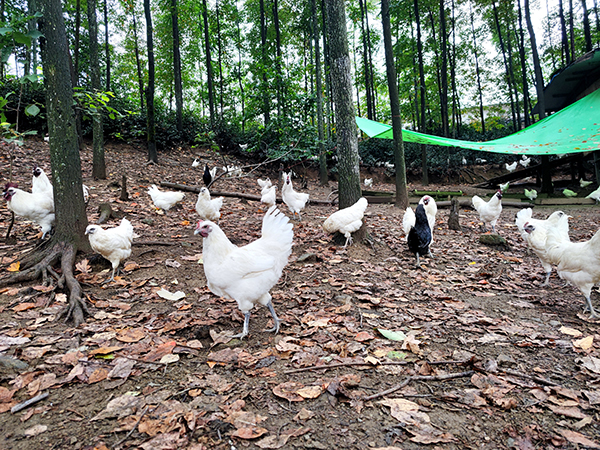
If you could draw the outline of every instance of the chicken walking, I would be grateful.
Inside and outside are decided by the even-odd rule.
[[[114,275],[120,263],[131,255],[131,248],[134,235],[133,225],[124,217],[119,226],[107,229],[104,229],[97,225],[89,225],[86,229],[85,233],[88,237],[92,249],[111,262],[112,268],[111,278],[103,283],[114,281]]]
[[[274,206],[268,210],[263,219],[261,238],[242,247],[238,247],[232,243],[218,225],[210,221],[199,221],[193,234],[200,234],[203,238],[203,264],[208,288],[214,294],[221,297],[234,299],[244,315],[243,331],[233,337],[242,339],[249,334],[250,311],[257,303],[268,307],[273,319],[274,327],[266,331],[278,333],[281,321],[275,312],[269,291],[279,280],[290,256],[293,239],[293,227],[288,218]]]

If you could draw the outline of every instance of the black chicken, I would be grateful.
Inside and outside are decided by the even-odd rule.
[[[411,252],[415,253],[417,259],[416,266],[420,268],[420,256],[430,255],[429,246],[432,240],[431,228],[430,228],[425,210],[423,205],[419,204],[416,209],[415,214],[415,223],[411,228],[408,234],[407,241],[409,249]]]
[[[209,187],[212,181],[212,175],[207,164],[205,164],[205,167],[203,175],[203,181],[205,185],[205,186]]]

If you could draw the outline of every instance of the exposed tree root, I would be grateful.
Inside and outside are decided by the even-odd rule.
[[[74,276],[73,269],[76,255],[76,251],[73,245],[65,242],[57,242],[36,253],[32,266],[11,276],[0,279],[0,288],[17,283],[32,281],[41,278],[44,284],[47,285],[51,283],[51,277],[55,279],[58,288],[63,290],[65,286],[70,291],[69,300],[69,306],[58,317],[65,317],[65,321],[72,319],[75,327],[84,322],[84,313],[88,315],[90,314],[84,299],[82,297],[82,291],[81,286]],[[61,260],[61,274],[59,274],[51,267]]]

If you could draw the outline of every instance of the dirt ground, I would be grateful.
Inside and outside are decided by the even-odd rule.
[[[112,144],[106,148],[108,180],[91,179],[91,151],[82,151],[84,183],[92,189],[87,211],[90,224],[98,219],[98,205],[104,201],[129,218],[137,232],[133,253],[116,282],[101,284],[110,274],[108,261],[90,254],[79,254],[76,272],[90,305],[91,316],[78,328],[55,319],[66,303],[63,290],[34,283],[0,289],[0,449],[275,449],[547,449],[600,448],[600,366],[598,322],[589,320],[582,294],[553,273],[548,287],[542,286],[544,275],[538,258],[526,250],[513,222],[517,208],[504,208],[497,229],[508,245],[499,248],[483,245],[476,211],[460,209],[461,232],[447,229],[449,209],[438,210],[432,249],[435,258],[423,258],[423,269],[417,269],[402,234],[402,211],[390,204],[369,205],[366,213],[369,241],[342,248],[322,231],[321,224],[337,207],[310,203],[294,226],[294,251],[280,281],[271,291],[276,312],[285,322],[277,335],[263,331],[273,325],[267,308],[254,308],[250,321],[250,335],[242,341],[227,336],[241,331],[243,318],[234,301],[219,298],[208,291],[202,265],[202,238],[194,235],[196,194],[188,191],[182,204],[163,214],[152,206],[147,187],[165,181],[201,187],[203,166],[192,168],[194,158],[223,167],[217,154],[189,148],[159,154],[160,165],[146,165],[144,149]],[[219,225],[234,244],[243,245],[258,238],[264,209],[258,202],[226,197]],[[38,227],[18,218],[12,231],[17,243],[0,244],[0,270],[5,274],[38,243]],[[45,142],[29,141],[16,152],[12,178],[29,191],[34,163],[49,171],[49,157]],[[587,240],[598,230],[600,207],[563,206],[570,216],[571,240]],[[278,175],[265,166],[240,178],[221,177],[210,190],[260,195],[256,179]],[[323,189],[310,174],[304,189],[296,178],[295,189],[310,193],[311,199],[326,200],[335,183]],[[381,172],[366,169],[363,175],[374,176],[373,190],[393,191],[392,181]],[[2,183],[8,181],[8,147],[0,147]],[[49,396],[13,414],[10,408],[41,393]],[[119,201],[121,174],[126,173],[130,201]],[[467,195],[478,191],[468,186],[436,185],[427,189],[463,190]],[[4,236],[10,216],[2,201],[0,231]],[[534,207],[534,218],[544,218],[558,207]],[[600,308],[596,291],[591,300]],[[301,165],[291,168],[300,176]]]

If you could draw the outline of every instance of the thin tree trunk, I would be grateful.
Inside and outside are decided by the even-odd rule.
[[[155,133],[155,110],[154,101],[155,79],[155,66],[153,42],[153,30],[150,3],[150,0],[144,0],[144,6],[146,22],[147,40],[148,64],[148,85],[146,89],[147,119],[147,135],[148,161],[154,163],[158,163],[158,158]]]
[[[107,4],[108,0],[104,0],[104,20],[105,42],[106,78],[106,91],[111,91],[111,69],[110,48],[109,35],[108,12],[108,8]]]
[[[583,23],[585,42],[585,49],[586,53],[592,51],[592,43],[590,25],[587,7],[586,0],[581,0],[582,8]]]
[[[223,114],[224,108],[224,86],[223,65],[222,60],[223,62],[222,40],[220,21],[219,5],[219,1],[217,0],[215,4],[215,11],[217,30],[217,50],[219,74],[219,96],[220,116],[224,115]]]
[[[144,97],[144,83],[142,75],[139,46],[136,15],[135,12],[135,5],[132,5],[132,17],[134,44],[135,47],[134,50],[136,62],[137,77],[138,81],[140,100],[140,108],[143,109],[145,104]]]
[[[180,136],[183,131],[183,105],[182,82],[181,66],[180,45],[178,13],[178,7],[177,0],[171,0],[171,15],[172,23],[173,45],[173,62],[174,84],[176,111],[176,126]]]
[[[559,0],[559,15],[561,30],[561,44],[564,64],[568,66],[571,62],[571,55],[569,49],[569,43],[563,5],[563,0]]]
[[[529,95],[529,83],[527,75],[527,66],[525,52],[525,42],[522,18],[521,1],[517,0],[518,10],[518,14],[519,28],[517,38],[518,43],[519,41],[519,52],[521,64],[521,78],[523,93],[523,107],[524,123],[525,127],[529,126],[531,122],[529,114],[531,101]]]
[[[208,19],[208,9],[206,0],[203,0],[202,14],[204,26],[205,50],[205,54],[207,73],[207,79],[208,99],[211,128],[215,126],[214,88],[213,85],[213,75],[211,55],[210,37],[210,33]]]
[[[91,85],[92,89],[96,92],[101,91],[98,43],[98,29],[96,11],[96,0],[87,0],[87,8],[89,35],[89,46]],[[103,142],[103,120],[101,111],[97,111],[92,117],[93,123],[93,159],[92,176],[97,179],[106,179],[106,169]]]
[[[477,87],[479,102],[479,107],[480,117],[482,128],[482,134],[485,134],[486,130],[485,125],[485,120],[483,98],[482,86],[481,81],[481,75],[479,65],[478,48],[478,44],[476,39],[476,35],[474,23],[474,16],[472,11],[471,2],[469,2],[472,36],[473,34],[473,51],[475,62],[476,77]]]
[[[315,51],[315,67],[316,89],[317,128],[318,132],[318,145],[319,171],[319,176],[320,184],[323,186],[328,184],[328,175],[326,155],[324,149],[324,129],[323,106],[323,100],[321,66],[320,46],[319,41],[320,40],[318,22],[316,0],[311,0],[312,26],[312,35]]]
[[[444,0],[439,0],[440,39],[441,43],[440,54],[441,52],[441,66],[440,75],[441,79],[440,94],[440,102],[442,129],[443,135],[449,137],[448,97],[448,82],[447,43],[446,18],[444,3]]]
[[[286,97],[283,68],[283,58],[280,27],[278,0],[273,0],[273,25],[275,30],[276,44],[276,64],[275,62],[276,74],[277,95],[278,103],[278,112],[280,116],[285,117],[287,116],[286,101]]]
[[[264,122],[266,126],[270,121],[270,105],[267,72],[268,63],[267,58],[267,29],[265,11],[264,0],[259,0],[260,12],[260,22],[261,44],[262,66],[261,73],[262,71],[262,90],[263,110]]]
[[[367,117],[371,120],[375,120],[374,115],[374,106],[372,102],[373,97],[371,91],[372,84],[370,77],[371,72],[369,66],[368,52],[367,37],[367,33],[365,25],[366,7],[363,0],[359,0],[361,19],[361,30],[363,50],[362,54],[363,60],[363,66],[366,102],[367,106]]]
[[[423,133],[427,133],[426,114],[426,93],[424,68],[423,49],[420,14],[419,4],[419,0],[414,0],[413,5],[415,17],[417,38],[417,51],[419,78],[419,92],[420,106],[418,114],[419,131]],[[428,176],[427,145],[421,145],[421,164],[423,176],[422,179],[424,186],[429,184]]]
[[[390,105],[392,117],[395,165],[396,172],[395,176],[396,182],[396,206],[404,210],[408,205],[408,196],[406,184],[406,173],[403,142],[402,135],[402,123],[400,115],[400,106],[398,90],[396,82],[396,75],[391,38],[391,32],[388,0],[381,0],[381,9],[385,52],[387,77],[390,99]]]

